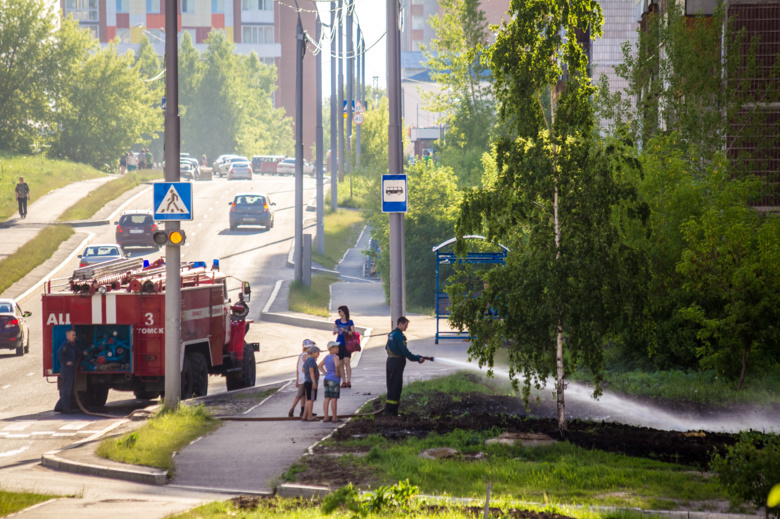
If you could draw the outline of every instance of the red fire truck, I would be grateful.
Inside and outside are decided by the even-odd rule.
[[[137,398],[155,398],[165,391],[165,266],[162,258],[151,264],[137,258],[115,260],[78,269],[69,279],[48,281],[43,296],[43,369],[45,377],[57,376],[60,368],[56,353],[69,329],[77,331],[77,347],[81,354],[77,367],[76,390],[83,405],[102,406],[106,402],[109,389],[133,392]],[[249,282],[242,282],[238,301],[232,304],[228,296],[228,276],[221,274],[217,260],[209,271],[203,261],[184,264],[181,269],[181,399],[207,395],[209,374],[225,375],[228,390],[254,386],[256,377],[254,352],[259,350],[259,343],[248,344],[244,339],[251,320],[246,319],[250,294]]]

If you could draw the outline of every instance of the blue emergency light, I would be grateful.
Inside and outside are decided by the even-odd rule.
[[[213,261],[211,270],[214,271],[219,271],[220,269],[220,264],[218,259],[214,259]]]

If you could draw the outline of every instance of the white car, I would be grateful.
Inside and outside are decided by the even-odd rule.
[[[295,158],[286,158],[277,164],[277,174],[295,174],[296,161]],[[314,166],[309,163],[304,159],[303,169],[303,173],[307,175],[314,175]]]
[[[233,162],[244,162],[249,163],[250,161],[245,157],[239,156],[230,156],[223,161],[219,166],[219,173],[222,175],[227,175],[232,166]]]
[[[250,163],[245,161],[235,161],[230,164],[229,169],[227,173],[227,180],[243,179],[250,180],[252,179],[252,172]]]
[[[82,254],[77,257],[80,258],[79,268],[112,260],[123,259],[129,257],[129,254],[126,254],[121,246],[117,244],[98,244],[87,246]]]
[[[221,171],[221,167],[224,163],[226,161],[230,158],[234,157],[238,157],[238,155],[232,154],[225,154],[220,156],[212,163],[212,169],[213,175],[217,175],[221,174],[225,175]]]

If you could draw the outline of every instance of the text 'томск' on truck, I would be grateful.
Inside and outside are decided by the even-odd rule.
[[[165,390],[165,304],[166,270],[162,258],[149,265],[141,259],[120,259],[78,269],[67,279],[48,281],[43,296],[43,370],[46,377],[57,376],[60,370],[57,351],[69,329],[75,329],[77,350],[81,353],[77,364],[75,390],[83,405],[102,406],[106,402],[109,389],[133,392],[137,398],[148,399],[163,395]],[[238,301],[232,304],[228,296],[228,279],[236,279],[219,272],[219,264],[217,260],[209,271],[204,262],[187,263],[181,267],[181,399],[207,395],[209,374],[225,375],[228,390],[254,386],[256,377],[254,352],[259,350],[259,343],[248,344],[245,340],[251,321],[247,319],[250,284],[242,281]]]

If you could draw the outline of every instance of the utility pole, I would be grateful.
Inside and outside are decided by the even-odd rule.
[[[338,55],[337,59],[338,63],[338,129],[339,150],[338,159],[339,172],[338,179],[341,183],[344,179],[345,152],[344,135],[344,120],[342,108],[344,104],[344,88],[343,65],[344,50],[343,37],[343,26],[342,22],[343,16],[339,16],[341,18],[338,22],[338,29],[337,33],[338,41]],[[343,0],[338,0],[338,7],[339,15],[343,15]]]
[[[316,245],[318,253],[324,254],[324,188],[323,184],[324,176],[323,171],[324,167],[322,105],[322,51],[320,46],[320,51],[316,56],[315,74],[316,110],[316,166],[317,170],[315,175],[316,181],[316,206],[317,224],[316,231],[317,241]],[[318,12],[316,13],[316,38],[317,44],[321,46],[322,40],[322,23]]]
[[[166,282],[165,297],[165,390],[164,405],[166,409],[171,410],[178,408],[181,398],[181,266],[180,248],[168,242],[165,249]],[[166,76],[166,109],[164,134],[165,182],[180,182],[180,120],[178,110],[178,59],[177,38],[178,2],[165,2],[165,22],[166,36],[165,40]],[[180,230],[180,221],[165,221],[165,230],[167,234]]]
[[[330,5],[331,9],[330,28],[331,38],[330,38],[331,72],[330,76],[331,82],[331,114],[330,127],[331,135],[330,139],[331,153],[331,166],[330,170],[331,184],[331,208],[334,212],[337,208],[338,178],[338,163],[339,159],[338,150],[337,125],[338,110],[337,103],[337,76],[336,65],[337,61],[336,56],[335,39],[333,35],[336,25],[336,1],[331,1]]]
[[[356,76],[357,82],[357,91],[355,97],[362,102],[361,91],[361,79],[363,72],[363,48],[361,44],[362,32],[359,22],[358,24],[357,33],[357,72]],[[361,163],[361,130],[362,124],[360,125],[356,125],[356,167],[359,167]]]
[[[300,13],[298,13],[296,32],[296,118],[295,125],[296,135],[295,154],[296,158],[295,173],[295,246],[294,250],[295,282],[303,283],[303,231],[302,227],[303,219],[303,108],[303,59],[305,50],[304,37]]]
[[[353,112],[354,90],[354,54],[353,27],[353,5],[354,0],[347,0],[347,19],[346,23],[347,39],[347,98],[346,141],[347,147],[345,159],[346,165],[346,170],[349,174],[350,182],[350,199],[352,196],[352,173],[351,160],[352,144],[351,140],[352,136]]]
[[[387,55],[389,111],[388,141],[389,149],[389,174],[403,174],[400,99],[400,64],[399,47],[400,37],[398,25],[399,9],[398,0],[387,0]],[[390,246],[390,288],[391,328],[395,328],[398,317],[405,313],[404,287],[405,281],[403,235],[404,213],[389,213]]]

